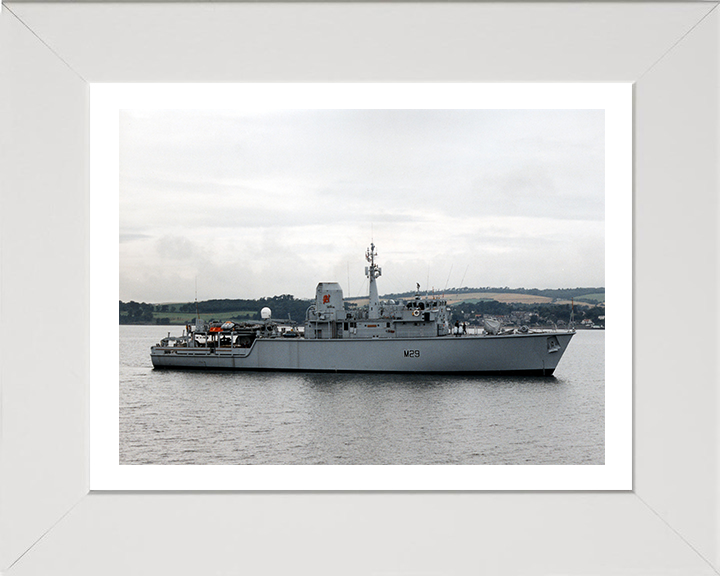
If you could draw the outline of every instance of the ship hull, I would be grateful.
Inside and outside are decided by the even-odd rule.
[[[574,331],[542,333],[423,338],[361,339],[296,339],[272,338],[255,340],[251,348],[188,348],[154,346],[150,352],[154,368],[323,372],[443,373],[470,374],[505,374],[552,375],[574,333]]]

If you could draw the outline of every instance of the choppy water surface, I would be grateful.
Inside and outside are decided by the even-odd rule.
[[[149,356],[149,347],[178,327],[144,326],[120,326],[120,464],[604,464],[604,331],[580,331],[573,339],[553,378],[493,377],[215,372],[153,370]]]

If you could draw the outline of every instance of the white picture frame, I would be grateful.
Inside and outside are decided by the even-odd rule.
[[[5,96],[0,103],[2,198],[2,395],[2,477],[0,481],[0,569],[10,574],[180,573],[407,574],[511,573],[716,574],[720,567],[719,449],[714,302],[707,303],[702,322],[672,321],[672,298],[690,283],[713,295],[717,290],[718,86],[717,46],[720,23],[716,2],[641,4],[182,4],[37,4],[17,2],[4,5],[0,14],[0,80]],[[617,493],[213,493],[88,493],[88,117],[88,82],[240,81],[341,81],[383,82],[594,81],[635,82],[634,490]],[[41,347],[29,340],[30,327],[54,336]]]

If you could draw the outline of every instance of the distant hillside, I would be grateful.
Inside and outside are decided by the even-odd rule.
[[[484,287],[486,288],[453,288],[440,292],[434,292],[437,297],[441,296],[452,305],[464,302],[493,301],[508,303],[543,304],[555,303],[562,304],[574,302],[579,305],[585,304],[589,306],[604,303],[605,299],[605,292],[603,287],[598,287],[563,289],[539,289]],[[410,298],[414,296],[413,292],[386,294],[380,297],[384,299],[397,299]],[[359,305],[367,302],[367,297],[361,298],[346,298],[347,301],[351,301]]]
[[[208,320],[230,320],[239,321],[260,319],[260,310],[265,307],[270,307],[274,319],[288,319],[292,321],[302,323],[305,319],[305,312],[312,301],[296,299],[291,295],[282,295],[268,298],[254,299],[223,299],[209,300],[198,302],[154,304],[131,302],[119,302],[119,324],[151,324],[184,325],[192,322],[196,315],[196,308],[201,318]]]
[[[120,301],[119,306],[119,324],[151,324],[184,325],[192,322],[196,314],[196,305],[201,318],[208,320],[259,320],[261,308],[270,307],[274,319],[304,323],[306,310],[314,301],[307,299],[298,299],[288,294],[266,298],[256,299],[217,299],[198,302],[156,304]],[[603,287],[545,290],[537,289],[486,288],[452,288],[436,295],[445,299],[458,313],[469,314],[473,313],[506,314],[513,310],[527,312],[531,310],[542,316],[554,309],[556,316],[561,308],[569,313],[573,299],[576,309],[604,306],[605,292]],[[381,299],[394,299],[413,298],[414,292],[381,295]],[[361,298],[345,298],[346,302],[359,306],[367,304],[367,297]]]

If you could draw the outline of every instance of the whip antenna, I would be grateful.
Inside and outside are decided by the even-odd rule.
[[[468,264],[461,280],[459,288],[463,288],[463,285],[464,279],[466,275],[469,268],[469,264]]]
[[[195,278],[195,295],[196,315],[196,319],[200,320],[199,319],[199,312],[197,296],[197,275]]]
[[[453,265],[451,265],[449,274],[448,275],[448,279],[447,277],[445,288],[443,293],[443,297],[444,297],[447,287],[449,283],[449,279],[452,272]]]

